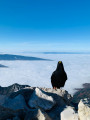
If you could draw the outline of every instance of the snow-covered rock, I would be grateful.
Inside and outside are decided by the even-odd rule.
[[[90,98],[85,98],[87,99],[83,99],[79,102],[78,109],[79,119],[82,120],[90,120]]]
[[[47,96],[49,95],[45,94],[46,93],[38,88],[37,87],[30,98],[29,102],[28,103],[31,108],[41,108],[45,110],[50,110],[55,104],[55,102],[53,98],[51,97],[53,96]]]
[[[65,108],[63,112],[61,112],[60,117],[61,115],[61,120],[78,120],[78,114],[74,112],[76,111],[70,106],[67,106],[69,107]]]

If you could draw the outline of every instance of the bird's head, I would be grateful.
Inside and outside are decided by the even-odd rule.
[[[57,62],[60,64],[63,62],[61,61]]]
[[[58,61],[57,67],[56,70],[64,70],[63,64],[62,61]]]

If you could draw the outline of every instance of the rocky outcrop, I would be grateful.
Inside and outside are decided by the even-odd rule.
[[[28,103],[31,108],[41,108],[45,110],[49,110],[55,105],[55,101],[54,101],[53,97],[50,96],[45,94],[46,93],[38,88],[36,88],[31,97]]]
[[[79,103],[78,107],[78,111],[79,119],[82,120],[90,120],[90,98],[86,99],[88,98],[84,99],[82,99]]]
[[[78,106],[78,109],[76,109],[76,107],[74,103],[72,102],[72,98],[70,94],[66,91],[62,89],[58,89],[56,90],[49,88],[37,88],[24,85],[15,84],[8,87],[0,87],[0,120],[90,120],[89,118],[90,116],[90,99],[85,100],[81,100]]]
[[[75,89],[76,91],[76,92],[73,97],[73,102],[78,103],[79,103],[81,99],[86,98],[90,98],[90,83],[87,83],[83,84],[82,88]]]
[[[16,83],[7,87],[1,87],[0,85],[0,95],[7,95],[7,96],[14,92],[16,92],[24,88],[29,87],[31,86],[27,85],[20,85]]]
[[[67,91],[63,89],[59,89],[55,90],[51,88],[39,88],[46,92],[46,94],[53,97],[56,102],[57,100],[57,104],[61,106],[65,106],[63,105],[68,104],[69,105],[72,99],[72,97]]]
[[[75,108],[73,108],[70,106],[69,106],[62,111],[64,112],[61,112],[60,116],[61,114],[61,120],[90,120],[90,98],[84,98],[86,99],[81,99],[78,105],[78,110],[76,114],[76,111],[73,109]]]
[[[5,109],[7,109],[7,111],[14,111],[8,116],[7,117],[6,112],[3,114],[1,115],[6,115],[5,119],[15,119],[17,118],[21,120],[29,120],[29,118],[41,120],[60,120],[60,113],[66,105],[70,105],[71,98],[72,98],[70,94],[66,91],[61,89],[54,90],[49,88],[39,88],[31,87],[26,85],[24,85],[15,84],[8,87],[0,87],[0,105]],[[19,110],[25,111],[23,115],[23,119],[20,115],[21,114],[15,111],[21,111]],[[3,116],[2,119],[3,120]],[[16,114],[17,113],[19,114]]]

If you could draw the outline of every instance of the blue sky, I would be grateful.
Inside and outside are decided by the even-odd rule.
[[[55,51],[59,52],[66,51],[82,51],[86,52],[89,51],[90,53],[90,1],[88,0],[0,0],[0,51],[41,51],[39,52],[48,51]]]

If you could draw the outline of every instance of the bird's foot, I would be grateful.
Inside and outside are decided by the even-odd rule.
[[[54,90],[57,90],[57,87],[53,87]]]

